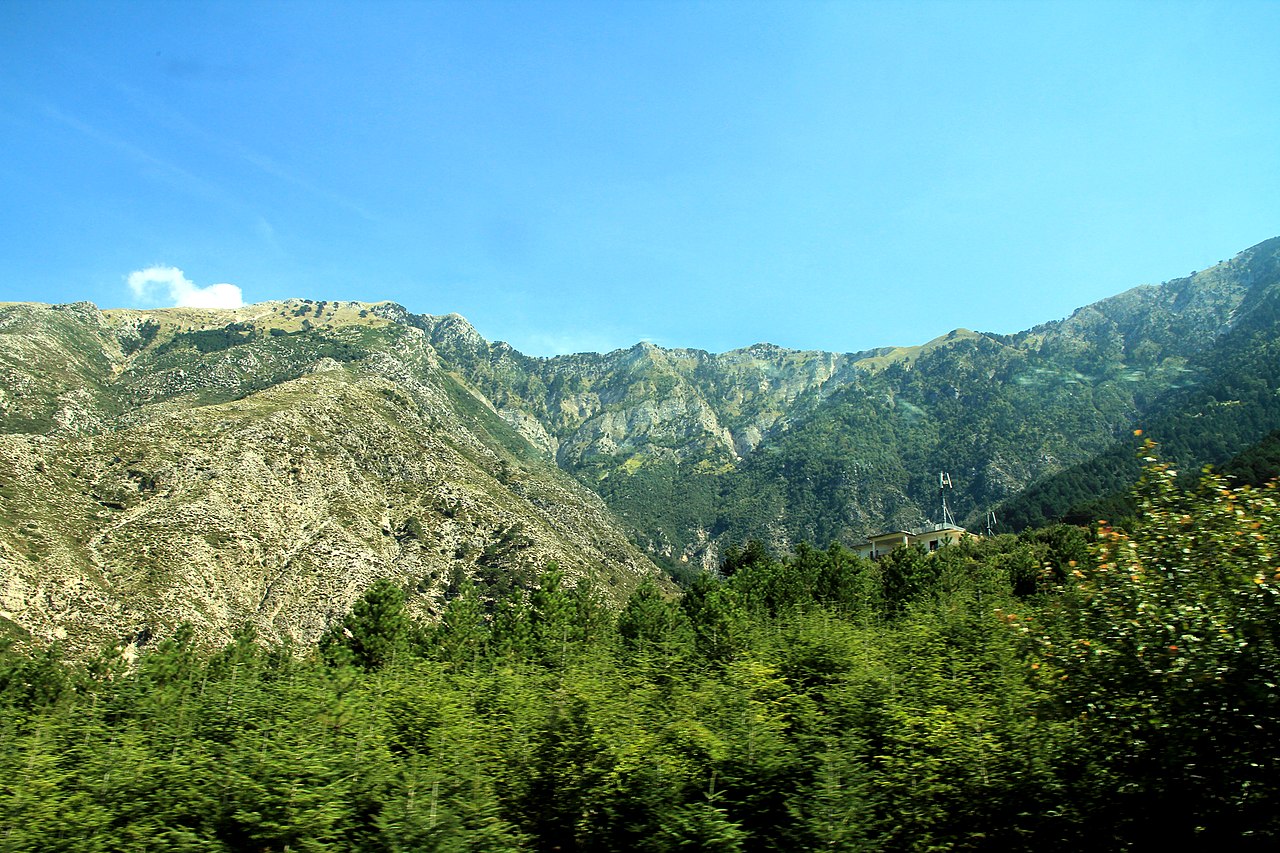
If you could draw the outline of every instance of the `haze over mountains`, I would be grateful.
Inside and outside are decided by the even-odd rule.
[[[618,599],[645,576],[717,565],[727,545],[757,537],[773,549],[854,541],[881,528],[914,526],[936,516],[936,472],[951,472],[960,523],[974,524],[992,509],[1011,527],[1082,515],[1131,479],[1132,431],[1141,426],[1185,464],[1223,463],[1280,428],[1280,242],[1277,237],[1187,278],[1132,290],[1012,336],[960,329],[922,345],[844,354],[794,351],[763,343],[722,354],[641,344],[625,350],[537,359],[485,339],[458,315],[414,315],[397,305],[288,300],[227,310],[99,310],[88,303],[0,305],[0,615],[8,629],[86,649],[105,640],[163,632],[185,620],[214,640],[250,620],[266,638],[312,640],[376,578],[389,577],[412,589],[415,610],[430,616],[462,575],[474,577],[495,596],[529,583],[549,560]]]

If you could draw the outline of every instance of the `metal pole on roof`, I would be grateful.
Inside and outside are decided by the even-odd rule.
[[[950,474],[945,472],[939,472],[939,486],[942,514],[942,521],[944,525],[951,526],[955,526],[955,522],[947,500],[947,491],[953,488]]]

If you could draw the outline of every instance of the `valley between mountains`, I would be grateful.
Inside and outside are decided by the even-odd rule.
[[[247,621],[267,640],[315,641],[379,577],[407,588],[412,611],[431,620],[466,577],[492,598],[531,584],[548,563],[619,602],[647,577],[661,582],[718,566],[728,546],[754,539],[782,554],[801,544],[854,543],[873,532],[937,521],[937,472],[952,473],[957,521],[975,527],[993,510],[1006,530],[1111,512],[1135,475],[1133,430],[1143,428],[1180,466],[1229,465],[1266,447],[1280,422],[1280,248],[1280,237],[1185,278],[1132,290],[1014,335],[959,329],[924,344],[851,353],[793,351],[762,343],[723,354],[642,344],[623,350],[536,359],[484,338],[459,315],[416,315],[395,304],[287,300],[228,310],[102,310],[90,304],[0,304],[0,627],[22,638],[88,651],[113,640],[141,644],[185,621],[210,642],[222,642]]]

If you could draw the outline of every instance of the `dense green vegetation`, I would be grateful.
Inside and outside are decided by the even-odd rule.
[[[0,652],[0,850],[882,850],[1153,848],[1179,841],[1205,847],[1272,847],[1280,834],[1280,763],[1280,493],[1211,477],[1184,492],[1171,468],[1148,456],[1132,530],[1060,527],[963,543],[932,554],[902,549],[873,564],[836,547],[774,559],[758,544],[731,550],[722,576],[701,575],[676,599],[646,584],[616,614],[586,585],[566,590],[555,567],[505,601],[486,600],[463,578],[438,626],[418,626],[404,614],[404,592],[389,582],[376,583],[315,649],[263,648],[247,630],[210,654],[183,630],[128,663],[115,651],[73,665],[52,649]]]
[[[1273,478],[1280,475],[1280,429],[1268,434],[1265,438],[1238,454],[1222,466],[1222,471],[1235,481],[1256,486],[1261,486]]]

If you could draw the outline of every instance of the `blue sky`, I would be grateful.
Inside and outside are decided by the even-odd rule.
[[[485,335],[537,355],[628,346],[640,340],[721,351],[759,342],[840,351],[922,342],[958,326],[1011,333],[1135,285],[1186,275],[1280,232],[1280,3],[600,3],[83,3],[0,3],[0,299],[146,307],[234,292],[201,289],[229,283],[249,302],[290,297],[398,301],[417,313],[461,312]]]

